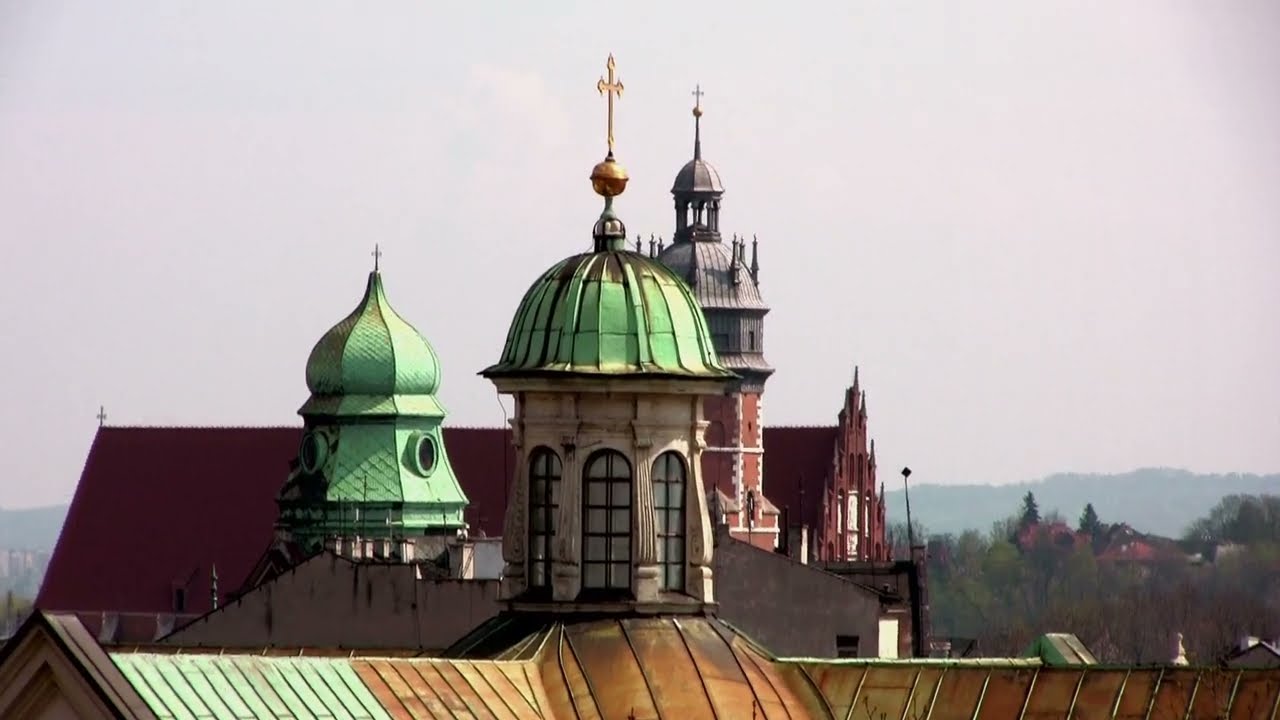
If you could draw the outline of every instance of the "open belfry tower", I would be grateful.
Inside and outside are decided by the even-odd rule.
[[[723,394],[707,398],[703,408],[708,422],[707,445],[701,461],[715,522],[727,524],[733,537],[767,549],[775,548],[779,539],[779,509],[765,497],[762,425],[764,416],[763,393],[766,381],[774,371],[764,357],[764,318],[769,309],[761,297],[758,242],[752,237],[749,256],[746,237],[733,236],[727,244],[721,233],[721,214],[724,188],[718,171],[703,157],[701,135],[702,89],[695,88],[693,157],[678,172],[671,189],[674,201],[676,221],[672,244],[651,244],[649,252],[688,283],[705,316],[718,359],[736,375]]]

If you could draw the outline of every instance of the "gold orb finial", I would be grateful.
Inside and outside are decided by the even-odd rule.
[[[629,178],[624,167],[615,161],[611,153],[606,159],[594,166],[590,177],[593,189],[598,194],[607,198],[616,197],[624,192]]]

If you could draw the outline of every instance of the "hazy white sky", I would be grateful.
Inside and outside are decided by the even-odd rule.
[[[292,425],[306,394],[302,369],[313,343],[358,301],[377,241],[391,302],[433,342],[444,363],[443,397],[455,425],[498,425],[503,418],[491,386],[474,374],[497,358],[514,306],[535,275],[559,258],[586,248],[599,203],[586,178],[604,151],[604,104],[593,87],[612,51],[627,91],[618,106],[617,153],[633,179],[618,207],[631,232],[671,234],[670,181],[691,152],[690,90],[705,88],[704,150],[726,182],[724,230],[759,235],[768,315],[765,350],[778,371],[766,390],[768,424],[830,424],[854,364],[861,364],[882,468],[911,464],[920,482],[1008,482],[1066,470],[1109,472],[1160,464],[1206,471],[1280,471],[1280,4],[1273,0],[1048,2],[504,3],[505,11],[423,2],[0,0],[0,371],[2,375],[0,505],[12,507],[68,500],[105,403],[111,424]]]

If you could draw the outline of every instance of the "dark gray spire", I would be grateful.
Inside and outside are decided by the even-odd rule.
[[[695,107],[692,112],[695,119],[695,131],[694,160],[701,160],[700,131],[700,119],[702,112],[700,105],[700,97],[704,94],[700,89],[700,85],[697,85],[693,94],[695,97]]]
[[[755,235],[753,233],[752,250],[750,268],[750,273],[753,283],[758,285],[759,281],[758,245],[758,241]]]

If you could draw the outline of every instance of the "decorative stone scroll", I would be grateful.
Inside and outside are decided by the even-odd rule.
[[[581,588],[581,559],[582,473],[576,447],[576,438],[572,436],[562,437],[563,459],[559,505],[557,512],[556,534],[552,548],[553,572],[553,598],[558,601],[571,601],[577,598]]]
[[[503,557],[505,562],[502,584],[502,595],[506,600],[515,597],[527,590],[526,566],[528,539],[527,527],[529,470],[519,421],[512,421],[516,463],[504,518],[503,541]]]
[[[656,523],[652,477],[652,441],[648,430],[641,425],[633,423],[634,439],[633,525],[632,538],[635,567],[635,580],[634,591],[637,602],[656,601],[660,590],[660,569],[657,564],[657,548]]]
[[[712,562],[713,528],[708,512],[706,495],[701,491],[703,484],[701,465],[701,455],[706,446],[705,431],[709,423],[703,419],[694,422],[690,430],[689,456],[688,460],[690,477],[687,484],[685,500],[689,509],[687,513],[688,575],[685,588],[689,594],[705,602],[714,602]]]

